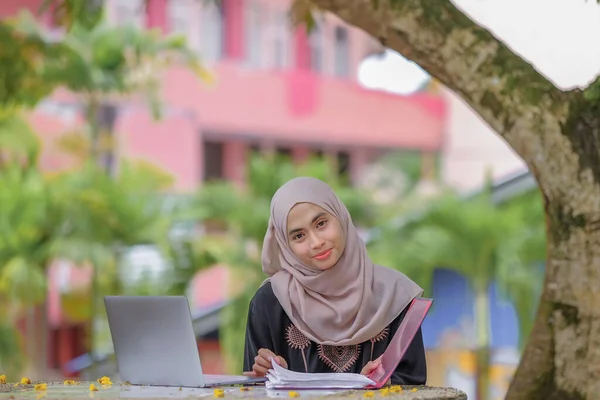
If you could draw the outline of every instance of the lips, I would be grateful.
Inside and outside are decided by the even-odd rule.
[[[324,251],[312,257],[320,261],[322,261],[328,258],[330,255],[333,249],[334,248],[330,248],[330,249]]]

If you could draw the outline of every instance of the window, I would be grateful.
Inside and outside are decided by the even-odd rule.
[[[277,153],[278,157],[282,157],[287,159],[291,159],[292,157],[292,149],[287,147],[279,146],[276,149],[276,155]]]
[[[187,35],[189,30],[189,17],[190,5],[184,0],[169,0],[168,5],[168,25],[171,32],[176,34]]]
[[[224,147],[222,142],[205,141],[204,146],[204,180],[207,181],[218,180],[223,179],[223,153]]]
[[[288,68],[291,63],[290,55],[291,51],[290,47],[291,42],[290,33],[291,29],[286,11],[278,11],[275,15],[273,34],[274,54],[274,67],[280,69]]]
[[[250,2],[246,8],[245,19],[246,32],[245,36],[246,46],[246,59],[249,65],[256,66],[261,66],[262,57],[261,56],[261,48],[263,32],[262,10],[260,5],[256,2]]]
[[[114,0],[114,21],[116,25],[124,26],[130,24],[141,29],[143,21],[143,15],[142,11],[145,9],[142,0]]]
[[[100,132],[102,132],[100,140],[104,139],[104,145],[101,144],[98,156],[100,165],[102,166],[109,175],[114,175],[116,164],[115,166],[114,141],[114,125],[117,117],[118,111],[117,107],[111,104],[102,104],[99,110],[97,118],[98,118],[98,127]]]
[[[321,72],[323,69],[323,32],[318,23],[312,29],[309,35],[310,59],[310,66],[311,70]]]
[[[224,54],[224,32],[225,26],[224,19],[224,13],[222,5],[220,1],[203,2],[203,8],[201,22],[201,32],[202,54],[203,58],[210,61],[216,61],[221,59]]]
[[[337,157],[337,162],[338,174],[341,176],[346,176],[350,171],[350,155],[346,152],[340,151],[342,152],[338,152]]]
[[[343,77],[347,77],[350,75],[349,60],[349,48],[348,31],[345,27],[339,26],[335,28],[334,65],[334,72],[336,76]]]

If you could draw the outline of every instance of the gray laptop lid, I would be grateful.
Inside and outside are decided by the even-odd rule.
[[[187,299],[182,296],[108,296],[104,299],[120,376],[123,381],[143,385],[201,387],[205,386],[198,350]]]

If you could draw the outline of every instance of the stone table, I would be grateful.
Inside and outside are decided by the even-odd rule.
[[[390,390],[356,391],[339,390],[319,391],[305,390],[292,392],[268,390],[261,386],[257,386],[249,388],[231,387],[222,387],[222,393],[215,393],[215,389],[144,386],[138,386],[115,383],[111,385],[101,385],[97,382],[77,382],[73,385],[66,385],[62,382],[48,382],[46,390],[35,390],[35,383],[27,385],[0,384],[0,400],[9,399],[13,400],[31,398],[39,400],[48,399],[144,399],[205,398],[209,399],[222,398],[258,398],[262,399],[275,398],[309,397],[315,399],[324,398],[328,400],[347,399],[374,399],[386,396],[390,400],[467,400],[466,394],[456,389],[424,386],[404,386],[401,391],[395,387],[394,393]],[[98,391],[89,391],[92,383],[97,387]]]

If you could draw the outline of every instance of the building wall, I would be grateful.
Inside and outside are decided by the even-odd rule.
[[[495,180],[527,168],[521,159],[500,136],[467,105],[459,96],[444,88],[443,92],[448,106],[447,123],[445,142],[443,150],[443,161],[442,168],[444,181],[451,186],[461,190],[470,190],[481,186],[484,182],[486,169],[490,170]]]

